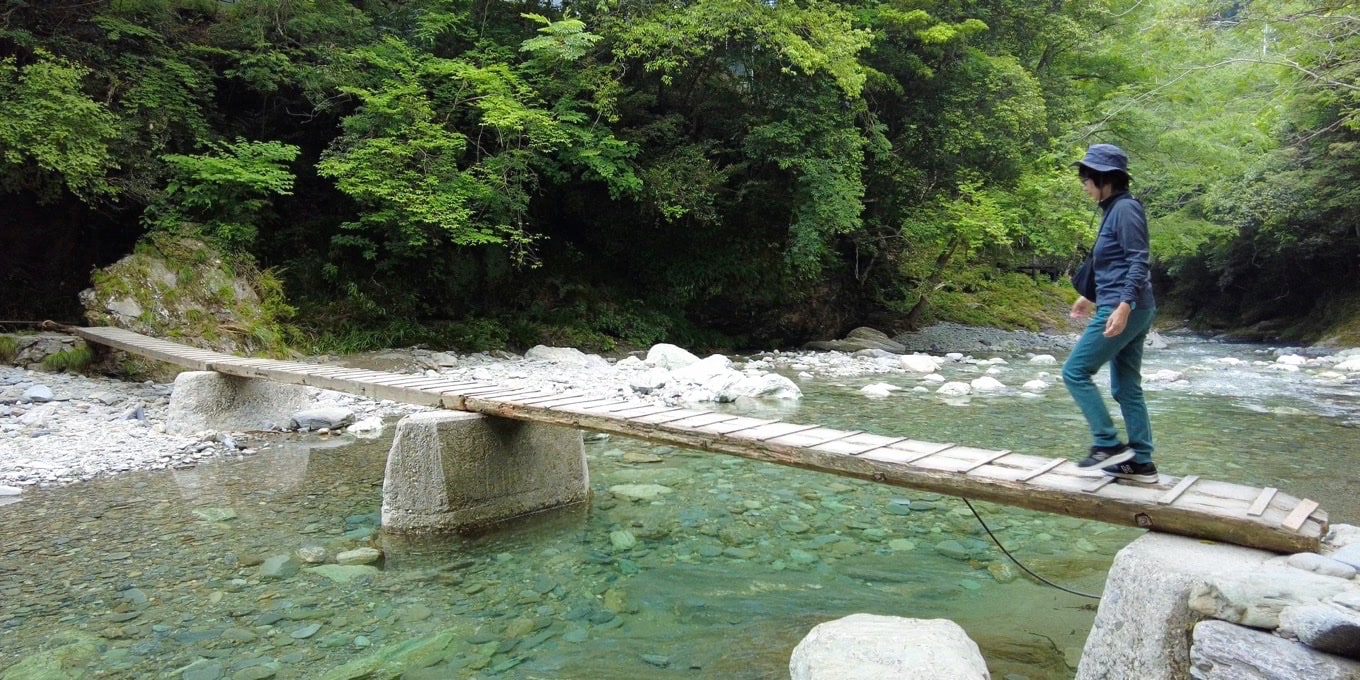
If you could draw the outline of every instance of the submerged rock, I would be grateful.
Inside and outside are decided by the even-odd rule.
[[[90,635],[74,631],[58,633],[52,639],[63,644],[52,649],[27,656],[0,674],[0,680],[77,680],[87,677],[89,667],[100,659],[100,640]]]
[[[673,492],[672,488],[656,484],[623,484],[609,487],[609,491],[618,498],[631,501],[648,501]]]

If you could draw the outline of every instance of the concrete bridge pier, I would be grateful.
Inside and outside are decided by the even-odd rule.
[[[400,420],[387,462],[383,491],[382,524],[384,531],[403,533],[468,531],[532,513],[587,501],[589,492],[589,480],[581,432],[573,428],[459,412],[435,411],[409,415]]]

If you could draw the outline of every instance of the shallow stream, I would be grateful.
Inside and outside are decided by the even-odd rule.
[[[979,643],[995,678],[1070,678],[1094,614],[1094,601],[1047,587],[1023,575],[989,541],[970,511],[956,499],[722,456],[614,438],[587,442],[594,501],[588,507],[530,519],[482,537],[397,540],[376,532],[388,439],[342,445],[313,439],[277,446],[257,455],[170,472],[129,473],[62,488],[34,491],[0,510],[0,669],[56,647],[68,664],[92,669],[88,677],[277,678],[399,677],[360,673],[396,656],[412,663],[404,678],[787,678],[788,654],[812,625],[857,612],[955,620]],[[1178,340],[1168,349],[1148,354],[1145,371],[1181,370],[1185,382],[1147,384],[1161,471],[1281,488],[1319,501],[1335,522],[1360,522],[1357,430],[1360,386],[1319,380],[1314,368],[1292,373],[1249,362],[1274,360],[1261,347]],[[837,381],[802,381],[802,401],[743,412],[801,422],[1074,458],[1085,446],[1082,420],[1059,384],[1036,398],[1014,392],[949,401],[913,389],[920,378],[900,375]],[[997,537],[1032,570],[1073,589],[1098,594],[1115,551],[1140,534],[1138,530],[975,502]],[[372,543],[386,551],[380,572],[347,579],[308,568],[283,578],[262,576],[261,562],[276,555],[327,554]],[[996,377],[1014,386],[1056,369],[1004,354]],[[625,483],[658,483],[674,490],[649,504],[616,500],[607,489]],[[858,388],[880,381],[906,388],[885,399],[867,399]],[[963,367],[950,380],[981,376],[987,367]],[[1227,356],[1249,363],[1231,366],[1215,361]]]

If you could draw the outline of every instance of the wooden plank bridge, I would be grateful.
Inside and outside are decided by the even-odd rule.
[[[68,328],[87,341],[191,369],[310,386],[381,399],[580,428],[951,495],[1281,552],[1316,551],[1328,527],[1327,513],[1313,500],[1297,498],[1272,487],[1258,488],[1188,476],[1179,479],[1163,475],[1158,485],[1122,482],[1078,468],[1071,461],[975,447],[733,415],[578,392],[504,387],[496,384],[263,359],[245,358],[190,347],[116,328]]]

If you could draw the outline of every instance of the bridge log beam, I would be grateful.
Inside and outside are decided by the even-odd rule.
[[[408,415],[399,422],[387,463],[383,489],[382,530],[397,533],[454,532],[472,531],[524,515],[583,502],[589,497],[589,480],[581,431],[572,428],[465,413],[441,411]]]

